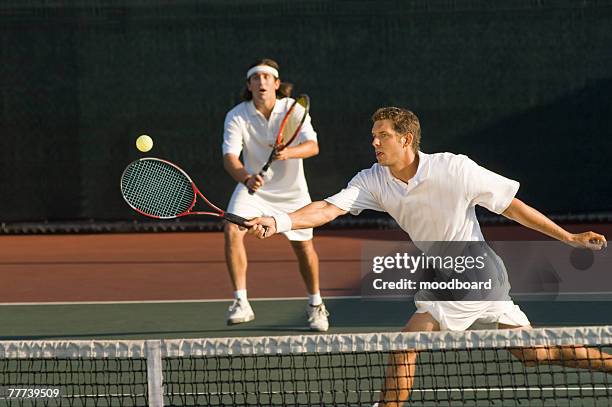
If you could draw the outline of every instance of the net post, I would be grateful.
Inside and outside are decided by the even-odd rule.
[[[149,407],[163,407],[163,379],[162,368],[161,345],[161,341],[157,340],[147,340],[145,342],[147,365],[148,396],[149,402]]]

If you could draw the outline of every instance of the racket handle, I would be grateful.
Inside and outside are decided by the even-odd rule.
[[[243,227],[248,228],[245,223],[248,221],[244,218],[234,214],[225,212],[227,213],[224,213],[223,218],[233,223]]]
[[[258,175],[261,175],[259,176],[263,177],[265,172],[266,172],[269,167],[269,164],[266,164],[262,169]],[[256,191],[251,189],[247,187],[250,195],[253,195]]]

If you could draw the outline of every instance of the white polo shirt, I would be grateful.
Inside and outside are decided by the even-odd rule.
[[[478,165],[466,156],[448,153],[426,154],[419,151],[419,166],[415,175],[407,184],[392,176],[389,169],[378,164],[360,172],[350,181],[347,187],[326,201],[355,215],[365,208],[388,212],[409,235],[414,242],[441,241],[485,241],[475,214],[475,206],[480,205],[499,215],[509,206],[519,187],[519,183],[492,172]],[[416,313],[429,313],[440,325],[440,330],[465,330],[475,322],[494,322],[517,326],[529,326],[528,317],[510,299],[498,301],[433,301],[424,290],[415,295]],[[500,292],[508,292],[507,274],[502,266],[500,278]]]
[[[419,164],[416,175],[407,183],[395,178],[387,167],[375,164],[370,168],[359,172],[342,191],[326,199],[330,203],[355,215],[366,209],[388,212],[409,235],[413,241],[485,241],[476,217],[475,206],[480,205],[499,215],[509,206],[519,187],[519,183],[492,172],[478,165],[466,156],[449,153],[426,154],[419,151]]]
[[[277,99],[269,120],[268,120],[256,109],[252,101],[245,101],[236,106],[225,116],[224,133],[222,149],[224,155],[230,153],[240,157],[241,151],[244,167],[251,174],[258,173],[266,162],[274,145],[281,122],[289,108],[293,102],[292,98]],[[282,161],[274,161],[264,176],[265,183],[257,192],[257,196],[272,202],[281,202],[286,199],[293,199],[297,196],[308,194],[308,190],[304,174],[302,159],[291,159]],[[309,140],[317,141],[317,135],[312,126],[310,116],[308,115],[296,139],[292,144],[294,146]]]

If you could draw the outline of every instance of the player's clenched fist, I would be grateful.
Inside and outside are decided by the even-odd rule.
[[[591,250],[600,250],[607,247],[607,242],[606,237],[602,235],[591,231],[582,233],[572,234],[568,243],[569,244],[574,247],[590,249]]]
[[[260,217],[249,220],[245,223],[249,228],[248,233],[254,235],[260,239],[264,239],[276,233],[276,223],[274,218],[270,217]]]

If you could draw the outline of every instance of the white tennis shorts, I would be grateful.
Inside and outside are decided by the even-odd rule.
[[[417,313],[429,313],[440,325],[440,330],[461,331],[465,330],[474,324],[502,324],[514,326],[528,326],[530,323],[525,313],[512,300],[506,301],[420,301],[417,294],[415,297],[415,304],[417,308]]]
[[[310,197],[308,193],[303,194],[292,199],[285,199],[274,201],[270,199],[264,198],[267,194],[263,193],[257,193],[250,195],[247,188],[242,184],[237,184],[228,205],[227,212],[235,214],[248,219],[263,216],[271,216],[282,213],[288,213],[293,212],[311,203]],[[294,230],[282,233],[291,241],[307,241],[313,239],[313,228]]]

